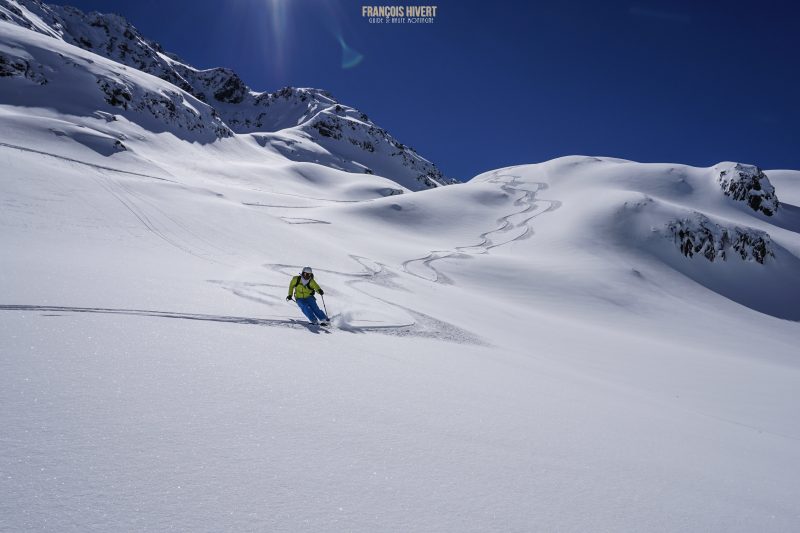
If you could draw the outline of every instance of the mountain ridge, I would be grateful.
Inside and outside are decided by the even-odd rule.
[[[43,34],[164,80],[211,107],[211,122],[221,122],[221,126],[212,126],[218,137],[233,134],[265,134],[291,131],[327,149],[334,157],[335,167],[351,172],[385,175],[414,190],[456,183],[455,179],[447,178],[434,164],[369,120],[366,114],[336,101],[328,91],[320,89],[285,87],[274,92],[255,92],[232,69],[221,67],[198,69],[186,63],[178,56],[165,50],[159,43],[144,36],[124,17],[115,14],[85,13],[73,7],[49,5],[39,0],[0,0],[0,20]],[[126,108],[133,95],[131,87],[107,79],[100,83],[110,105]],[[178,98],[156,96],[157,105],[168,108],[179,104]],[[288,151],[286,155],[297,160],[306,160],[313,151],[302,153]]]

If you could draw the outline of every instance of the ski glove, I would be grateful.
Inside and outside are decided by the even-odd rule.
[[[288,301],[292,300],[292,296],[291,295],[286,297],[286,301]]]
[[[318,291],[320,295],[324,295],[324,291],[321,289],[318,290]]]

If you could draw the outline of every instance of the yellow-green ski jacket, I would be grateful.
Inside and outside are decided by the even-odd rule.
[[[300,276],[294,276],[290,282],[288,296],[292,296],[293,292],[296,299],[305,298],[313,296],[314,292],[320,290],[320,288],[316,281],[312,278],[307,285],[303,285],[300,280]]]

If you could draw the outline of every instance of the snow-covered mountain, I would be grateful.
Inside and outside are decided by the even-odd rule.
[[[232,120],[235,111],[183,75],[192,90],[70,43],[81,36],[102,47],[104,30],[67,31],[73,12],[5,0],[0,23],[0,436],[0,531],[68,531],[173,530],[190,531],[338,530],[359,531],[794,531],[800,527],[796,503],[800,498],[800,359],[800,173],[725,161],[705,169],[677,164],[645,164],[606,157],[573,156],[486,172],[462,184],[426,189],[376,147],[389,172],[351,172],[342,151],[356,112],[329,102],[330,138],[305,123],[289,127],[304,104],[326,106],[320,91],[288,90],[285,110],[255,132]],[[308,325],[286,296],[291,276],[312,265],[336,327],[329,331]],[[182,73],[175,58],[158,51],[164,64]]]
[[[454,179],[446,178],[438,168],[369,120],[366,114],[338,102],[324,90],[287,87],[273,93],[252,91],[231,69],[219,68],[200,70],[188,65],[153,41],[141,35],[136,28],[120,16],[96,13],[86,14],[76,8],[48,5],[36,0],[1,0],[0,19],[112,60],[103,69],[88,55],[78,53],[70,46],[64,47],[45,42],[40,45],[51,53],[31,58],[23,57],[9,49],[0,54],[0,75],[22,77],[41,86],[50,85],[37,91],[41,95],[49,94],[51,106],[63,84],[70,84],[71,90],[82,90],[88,115],[98,107],[89,95],[100,92],[106,103],[105,112],[124,115],[133,122],[140,122],[143,114],[162,122],[161,129],[178,128],[195,132],[202,129],[219,138],[249,133],[263,146],[269,145],[294,161],[312,161],[345,171],[381,175],[413,190],[455,183]],[[125,76],[121,64],[171,83],[141,85],[140,80]],[[80,86],[61,76],[66,66],[87,73]],[[21,104],[42,105],[41,99],[28,101]]]

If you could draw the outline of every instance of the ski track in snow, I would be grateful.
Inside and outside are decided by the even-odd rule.
[[[305,320],[289,317],[250,317],[152,310],[115,308],[24,305],[0,305],[0,311],[27,311],[40,313],[42,317],[60,317],[67,313],[83,313],[138,316],[238,324],[297,329],[307,329],[313,332],[323,332],[329,335],[332,331],[310,324]],[[475,344],[486,345],[485,341],[457,327],[429,316],[395,304],[390,304],[403,309],[412,314],[415,320],[409,325],[379,325],[357,326],[351,324],[337,328],[352,333],[364,333],[371,332],[404,337],[424,337],[464,344]],[[335,320],[338,315],[330,317]]]
[[[63,316],[51,313],[88,313],[145,316],[153,317],[215,322],[278,327],[285,327],[297,329],[304,329],[311,324],[289,317],[265,318],[176,312],[168,311],[112,308],[52,306],[24,305],[0,305],[0,311],[26,311],[41,312],[43,316]]]
[[[560,201],[536,199],[537,192],[548,188],[546,183],[534,183],[535,189],[531,190],[520,187],[521,176],[505,173],[511,169],[502,169],[490,181],[501,185],[502,190],[511,195],[518,196],[513,205],[522,208],[498,219],[500,225],[479,235],[479,243],[457,247],[447,250],[433,250],[426,256],[405,261],[400,265],[403,272],[425,280],[440,283],[453,284],[449,278],[433,266],[433,262],[447,258],[461,258],[488,253],[491,249],[530,237],[534,232],[529,222],[540,215],[558,209],[561,205]],[[365,295],[392,307],[403,310],[413,318],[412,323],[401,325],[369,326],[344,326],[339,329],[362,332],[371,331],[390,335],[428,337],[454,342],[487,345],[484,340],[452,324],[376,296],[358,287],[359,284],[377,285],[394,289],[406,290],[392,278],[398,277],[387,266],[365,257],[350,255],[362,268],[362,272],[356,273],[317,269],[322,272],[347,278],[345,284]],[[263,303],[270,303],[279,298],[263,293],[254,296],[252,287],[224,287],[239,297]],[[263,265],[283,275],[291,276],[299,269],[299,265],[275,264]],[[277,217],[285,222],[295,224],[330,223],[322,220],[298,217]],[[242,203],[248,206],[296,209],[322,207],[317,205],[307,206],[291,206],[250,203]],[[315,201],[323,199],[292,195]],[[420,272],[416,265],[428,270]],[[329,202],[342,202],[335,200],[323,200]]]
[[[276,290],[279,295],[286,287],[282,285],[264,283],[223,280],[206,280],[210,283],[219,285],[225,290],[233,294],[238,297],[261,304],[271,305],[280,304],[284,301],[284,297],[276,296]]]
[[[285,193],[273,191],[259,191],[267,194],[292,197],[311,201],[322,202],[326,202],[330,204],[335,204],[358,203],[365,200],[348,200],[312,197],[299,194]],[[255,202],[242,202],[243,205],[254,207],[260,207],[283,208],[289,209],[304,208],[311,208],[324,207],[319,205],[294,206],[290,205],[278,205],[266,204]]]
[[[220,248],[206,238],[200,235],[133,189],[103,173],[103,169],[97,169],[101,177],[91,175],[94,180],[138,219],[147,230],[170,245],[183,252],[209,262],[230,266],[234,266],[220,261],[212,256],[220,254],[229,255],[229,252]],[[201,249],[210,247],[216,249],[216,252]],[[177,236],[180,232],[184,233],[183,237]],[[170,232],[166,226],[172,226]]]
[[[0,147],[4,147],[51,157],[65,161],[98,169],[124,174],[164,181],[172,183],[178,183],[166,178],[130,171],[118,169],[86,162],[64,156],[12,144],[0,142]]]
[[[407,260],[401,264],[403,271],[425,280],[452,285],[453,281],[433,266],[433,262],[448,258],[463,259],[473,255],[487,254],[491,249],[524,239],[533,235],[533,230],[529,222],[540,215],[558,209],[562,204],[556,200],[544,200],[535,198],[538,192],[548,187],[546,183],[534,183],[536,189],[532,190],[520,188],[518,182],[522,176],[498,173],[509,170],[505,169],[500,171],[489,181],[493,183],[501,183],[502,190],[512,195],[523,193],[513,204],[524,208],[519,210],[498,219],[500,226],[479,235],[480,242],[477,244],[457,247],[447,250],[434,250],[424,257]],[[496,242],[489,236],[494,234],[501,236],[510,233],[510,237]],[[500,178],[512,178],[503,183]]]
[[[284,217],[277,217],[288,224],[331,224],[331,222],[323,220],[307,218],[291,217]]]
[[[93,168],[99,176],[89,173],[87,175],[119,202],[127,210],[151,233],[165,242],[181,251],[206,261],[232,266],[212,257],[218,255],[233,255],[230,251],[224,250],[192,229],[187,225],[165,211],[129,186],[105,173],[110,172],[147,178],[178,184],[170,179],[90,163],[59,155],[12,144],[0,142],[0,147],[8,148],[42,155]],[[169,231],[166,226],[172,226],[173,231]],[[184,237],[179,237],[177,233],[183,233]]]
[[[536,182],[534,190],[519,187],[520,175],[500,174],[489,181],[501,184],[502,190],[511,195],[520,195],[513,205],[523,208],[498,219],[499,226],[479,235],[480,242],[447,250],[433,250],[425,257],[408,260],[401,264],[402,272],[436,283],[453,283],[449,278],[433,266],[433,262],[447,258],[462,258],[487,253],[492,249],[529,237],[533,231],[529,223],[533,218],[560,207],[559,201],[537,199],[536,194],[548,185]],[[364,286],[377,286],[398,290],[407,290],[396,280],[400,276],[385,265],[365,257],[349,255],[363,269],[357,273],[318,269],[322,272],[346,278],[344,283],[365,296],[406,313],[413,319],[408,324],[359,325],[345,324],[338,329],[355,333],[375,332],[388,335],[423,337],[459,343],[487,345],[485,340],[453,324],[371,294]],[[91,175],[93,179],[128,210],[150,232],[170,245],[188,254],[213,263],[221,263],[215,256],[230,254],[165,211],[133,188],[104,173],[108,171],[162,179],[81,162],[20,147],[0,144],[4,146],[52,156],[95,168],[99,175]],[[308,323],[288,317],[274,318],[243,317],[153,310],[17,305],[0,305],[0,310],[53,312],[122,314],[191,320],[201,320],[277,327],[308,328]],[[279,304],[282,299],[272,294],[279,286],[260,283],[209,280],[238,297],[262,304],[272,305]],[[289,224],[331,224],[327,221],[301,217],[277,217]],[[286,264],[267,264],[263,266],[290,277],[300,267]],[[350,203],[354,201],[324,199],[286,194],[307,200],[334,203]],[[286,206],[244,203],[251,206],[283,208],[311,208],[320,206]]]
[[[371,259],[351,254],[350,257],[362,267],[362,272],[351,273],[318,268],[318,272],[344,277],[346,285],[370,298],[392,307],[400,309],[411,315],[412,321],[407,324],[390,324],[378,326],[355,326],[349,324],[337,327],[341,330],[358,333],[372,332],[395,336],[432,338],[461,344],[488,345],[485,340],[453,324],[440,320],[429,315],[376,296],[356,286],[360,284],[365,284],[398,290],[407,290],[394,279],[400,277],[385,265]],[[292,276],[301,268],[297,265],[276,264],[263,265],[283,275]]]
[[[282,209],[311,209],[321,207],[321,206],[312,205],[308,206],[291,206],[279,205],[256,203],[246,202],[242,202],[242,205],[253,207],[281,208]]]

